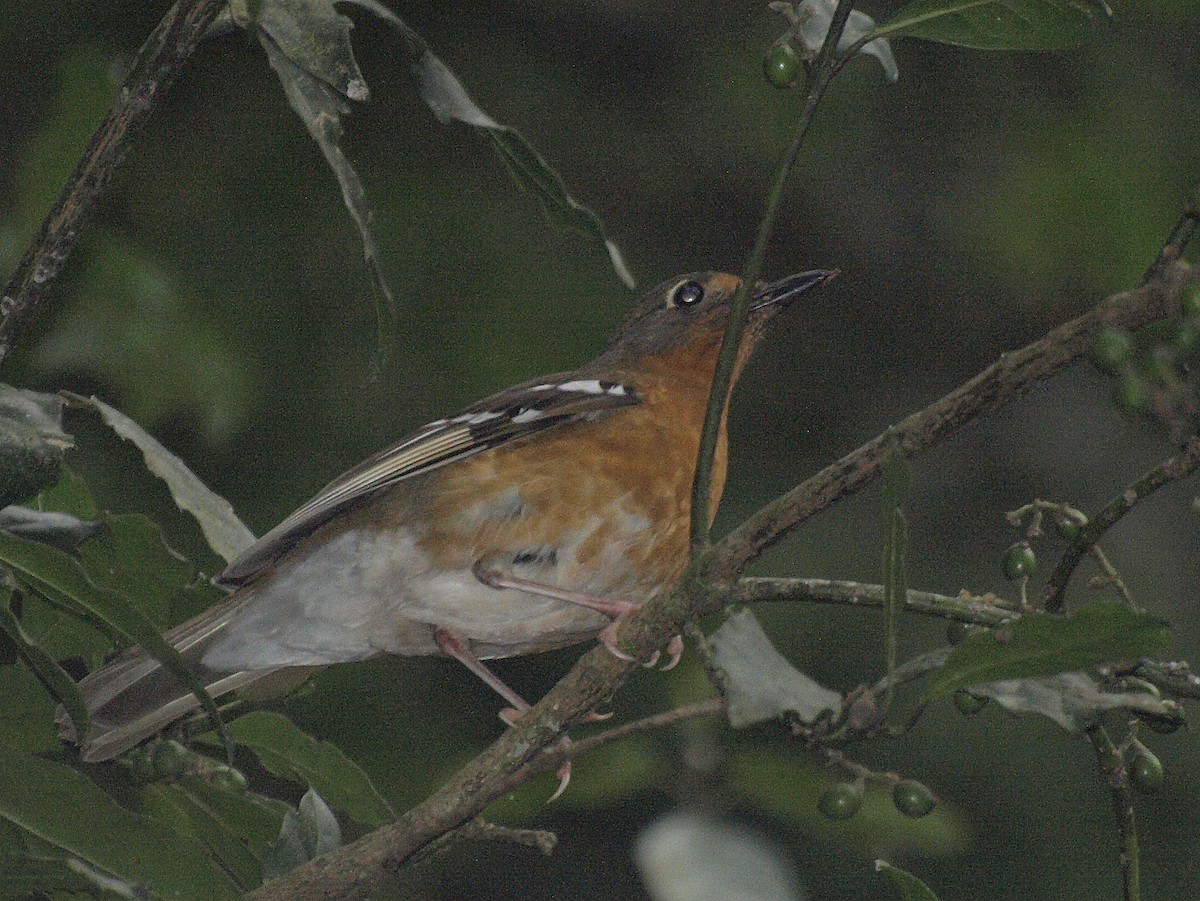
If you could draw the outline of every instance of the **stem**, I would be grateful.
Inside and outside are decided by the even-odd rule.
[[[225,0],[178,0],[142,45],[134,66],[101,124],[93,134],[81,158],[37,232],[20,259],[0,299],[0,365],[11,354],[16,342],[49,292],[76,246],[83,222],[105,192],[128,149],[130,136],[142,126],[171,85],[218,13],[225,5]]]
[[[1133,798],[1124,761],[1119,751],[1113,744],[1106,731],[1100,726],[1093,726],[1087,730],[1087,735],[1094,748],[1098,765],[1105,776],[1111,791],[1113,810],[1117,825],[1120,844],[1120,866],[1123,882],[1123,901],[1140,901],[1140,859]]]
[[[1043,599],[1046,612],[1058,613],[1063,610],[1065,589],[1073,573],[1082,559],[1096,544],[1102,536],[1141,501],[1163,486],[1191,474],[1200,464],[1200,437],[1192,437],[1185,444],[1180,454],[1165,461],[1135,481],[1081,528],[1080,533],[1066,550],[1047,582]]]
[[[765,211],[750,255],[742,273],[742,280],[732,301],[725,332],[712,383],[701,439],[692,491],[690,532],[693,552],[709,545],[712,469],[728,396],[732,387],[733,373],[740,341],[748,316],[752,291],[760,276],[768,242],[778,215],[785,186],[828,85],[837,69],[833,64],[834,49],[839,41],[855,0],[840,0],[821,48],[809,70],[807,94],[794,137],[778,168],[767,197]]]
[[[712,698],[629,722],[605,731],[574,742],[565,749],[567,756],[572,759],[592,751],[606,744],[631,736],[696,719],[720,716],[725,711],[725,702],[720,698]],[[556,760],[562,757],[563,751],[556,746],[546,749],[547,754],[553,755]]]

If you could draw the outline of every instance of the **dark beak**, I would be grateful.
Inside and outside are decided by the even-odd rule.
[[[755,311],[777,305],[782,308],[798,297],[813,289],[824,285],[840,274],[839,270],[813,270],[789,276],[772,283],[759,283],[753,296],[750,310]]]

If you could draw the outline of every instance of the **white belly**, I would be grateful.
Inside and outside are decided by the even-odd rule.
[[[388,532],[351,530],[314,545],[308,553],[285,557],[271,575],[240,590],[247,600],[235,611],[203,658],[204,665],[220,670],[319,665],[365,659],[383,653],[415,655],[439,653],[433,632],[442,627],[467,640],[474,654],[482,658],[509,656],[567,645],[594,635],[608,623],[607,617],[579,606],[510,589],[493,589],[480,582],[469,569],[435,570],[410,529],[402,528]],[[576,570],[573,551],[590,533],[586,530],[570,537],[556,550],[553,564],[541,563],[525,572],[515,565],[513,572],[532,580],[602,596],[619,596],[636,588],[625,563],[625,540],[646,540],[645,522],[630,516],[622,540],[615,541],[603,565],[581,580]]]

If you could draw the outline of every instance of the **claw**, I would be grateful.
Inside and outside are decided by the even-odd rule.
[[[507,726],[511,727],[515,726],[524,712],[514,707],[505,707],[500,710],[497,717]]]
[[[661,656],[661,652],[655,650],[650,659],[641,663],[642,668],[653,669],[657,664]]]
[[[625,653],[617,646],[616,639],[617,626],[623,620],[619,617],[606,627],[599,633],[598,638],[599,642],[612,654],[619,659],[628,662],[635,662],[635,658]]]
[[[556,771],[559,778],[559,783],[558,787],[552,795],[548,798],[546,803],[548,804],[554,801],[563,794],[570,782],[571,776],[571,760],[565,760]]]
[[[609,720],[615,715],[615,711],[611,711],[604,713],[600,713],[593,711],[586,714],[582,717],[581,722],[586,724],[602,722]]]
[[[666,672],[671,670],[677,666],[681,659],[685,648],[683,640],[681,635],[674,635],[668,644],[666,649],[671,658],[667,664],[663,666],[661,671]]]

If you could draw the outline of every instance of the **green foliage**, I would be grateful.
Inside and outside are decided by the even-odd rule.
[[[72,856],[133,885],[143,885],[156,896],[182,901],[213,901],[240,898],[235,884],[210,860],[196,842],[117,805],[107,794],[77,771],[58,763],[40,759],[13,748],[0,747],[0,817],[59,850],[61,866]]]
[[[879,36],[907,36],[985,50],[1051,50],[1068,48],[1078,43],[1097,19],[1102,20],[1112,15],[1104,0],[915,0],[875,32]]]
[[[1112,660],[1135,659],[1162,652],[1169,643],[1168,631],[1161,621],[1145,614],[1135,613],[1119,602],[1091,603],[1068,618],[1037,613],[1029,614],[1013,623],[969,636],[953,650],[944,666],[936,672],[925,694],[927,700],[959,688],[1002,680],[1047,675],[1081,669]]]
[[[238,744],[250,749],[267,769],[278,776],[311,786],[325,798],[330,805],[362,823],[377,826],[394,819],[395,814],[364,772],[331,742],[316,740],[304,733],[283,715],[257,710],[229,723],[230,736]]]
[[[900,901],[938,901],[937,897],[925,883],[913,875],[882,860],[876,860],[875,865],[876,871],[885,873],[890,876],[895,887]]]

